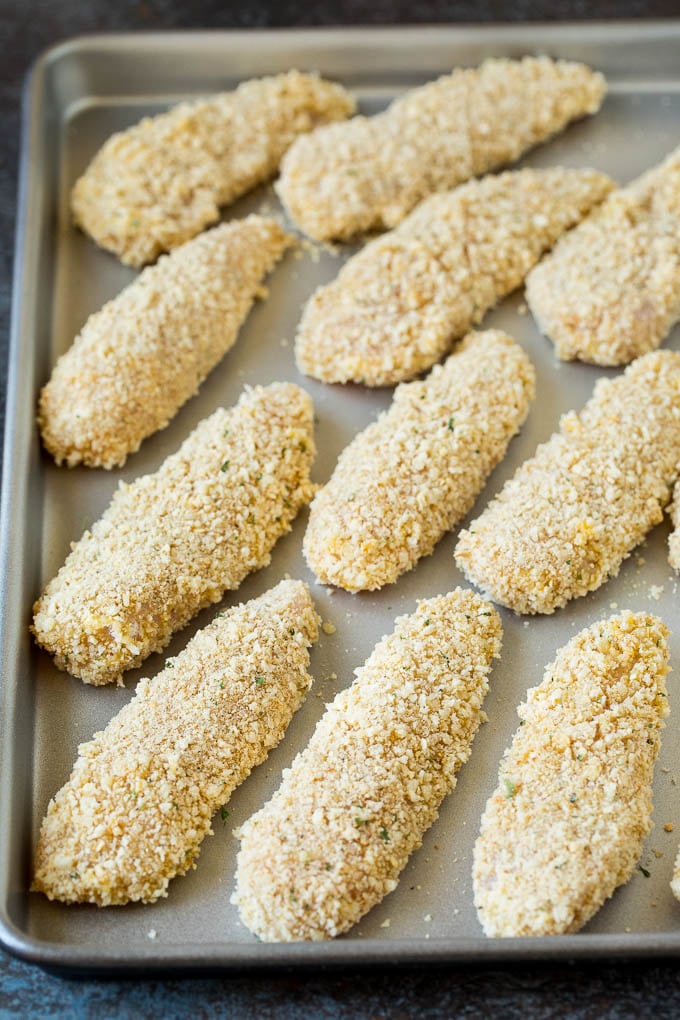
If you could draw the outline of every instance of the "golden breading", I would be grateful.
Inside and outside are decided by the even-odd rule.
[[[286,74],[243,82],[236,90],[191,103],[183,103],[158,116],[148,118],[108,139],[73,188],[71,203],[75,222],[101,246],[115,253],[128,265],[140,266],[195,236],[219,218],[219,209],[274,175],[285,151],[299,135],[328,122],[342,119],[354,113],[355,100],[341,87],[312,75],[291,71]]]
[[[151,902],[167,894],[168,881],[195,866],[203,838],[211,832],[211,817],[280,740],[310,686],[308,646],[318,638],[318,619],[306,585],[298,581],[283,581],[264,595],[221,615],[199,632],[156,678],[142,680],[132,701],[116,715],[103,732],[79,747],[79,757],[69,780],[51,801],[41,829],[36,855],[33,889],[64,902],[89,902],[104,906],[135,901]]]
[[[373,241],[347,262],[334,282],[318,289],[307,304],[296,338],[296,359],[300,371],[326,382],[353,381],[375,386],[397,383],[429,368],[501,299],[521,284],[527,272],[564,231],[576,224],[612,189],[612,181],[597,171],[555,168],[546,170],[520,170],[473,181],[449,193],[432,196],[417,207],[396,230]]]
[[[461,532],[455,552],[457,564],[468,578],[496,601],[521,613],[551,613],[574,598],[595,590],[618,571],[622,561],[662,518],[680,467],[680,353],[654,351],[633,362],[620,377],[598,380],[593,396],[580,413],[570,412],[561,419],[560,431],[539,447],[534,457],[525,462],[480,516]]]
[[[669,562],[672,568],[680,572],[680,483],[676,483],[674,489],[673,498],[670,508],[670,514],[673,530],[669,537],[668,543],[669,551],[668,556]]]
[[[534,392],[535,372],[526,354],[507,334],[494,330],[470,335],[444,365],[435,367],[425,381],[400,385],[389,410],[356,437],[342,453],[331,478],[314,499],[304,540],[304,555],[320,581],[354,591],[377,588],[394,581],[432,551],[442,535],[458,524],[470,509],[490,472],[502,458],[510,440],[525,420]]]
[[[487,803],[474,853],[473,876],[475,903],[485,933],[490,936],[532,936],[574,932],[584,925],[621,884],[629,880],[651,827],[653,767],[660,748],[660,731],[668,711],[665,678],[668,672],[668,630],[659,618],[642,613],[625,612],[581,631],[558,652],[556,660],[547,667],[542,684],[528,691],[526,703],[519,707],[520,726],[500,765],[500,784]]]
[[[294,384],[281,383],[246,391],[234,409],[220,409],[199,424],[176,453],[168,457],[157,471],[119,488],[106,512],[73,547],[64,565],[34,606],[33,634],[54,657],[56,665],[91,684],[121,683],[122,672],[140,665],[149,654],[160,649],[201,609],[220,600],[225,590],[235,589],[249,573],[270,563],[272,546],[290,527],[301,506],[310,501],[313,491],[308,475],[314,455],[312,400]]]
[[[657,347],[680,317],[680,148],[666,160],[627,187],[610,195],[605,203],[572,232],[560,240],[555,249],[527,277],[527,299],[540,330],[553,340],[558,357],[564,360],[578,359],[603,366],[622,365]]]
[[[261,291],[262,280],[293,240],[272,219],[253,216],[219,226],[188,243],[146,270],[114,299],[90,317],[71,348],[60,358],[40,396],[39,421],[44,443],[58,463],[109,468],[122,465],[146,437],[165,426],[235,342],[241,325]]]
[[[308,746],[284,772],[282,785],[270,801],[241,827],[235,901],[245,925],[265,941],[319,940],[342,934],[393,889],[411,853],[421,845],[423,835],[436,819],[442,799],[455,787],[457,769],[469,758],[472,740],[484,716],[482,709],[492,658],[499,656],[502,630],[498,614],[475,593],[459,590],[421,602],[414,614],[397,619],[394,633],[380,641],[348,690],[341,692],[326,710]]]
[[[495,59],[485,61],[479,68],[459,69],[397,99],[386,111],[373,117],[356,116],[345,124],[329,125],[295,141],[283,159],[277,190],[290,216],[305,233],[317,240],[344,239],[371,228],[393,228],[424,198],[517,159],[529,149],[565,128],[572,119],[598,111],[606,89],[603,77],[582,64],[528,57],[521,60]]]

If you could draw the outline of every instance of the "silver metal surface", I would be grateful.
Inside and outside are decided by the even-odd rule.
[[[207,611],[120,689],[92,689],[60,672],[29,641],[30,604],[64,560],[70,544],[105,508],[118,482],[155,469],[197,423],[217,406],[234,404],[245,384],[290,379],[307,388],[318,414],[316,480],[326,479],[342,446],[390,402],[390,392],[326,386],[297,375],[291,347],[301,307],[316,285],[333,278],[346,254],[288,257],[270,279],[268,299],[253,310],[235,347],[168,428],[147,441],[121,472],[58,469],[40,449],[34,422],[35,399],[57,356],[68,347],[87,316],[135,276],[70,226],[68,191],[100,144],[114,131],[183,98],[232,87],[242,78],[296,68],[318,70],[357,91],[362,111],[375,112],[402,90],[485,56],[542,53],[584,60],[607,74],[610,90],[602,112],[528,155],[525,166],[582,165],[603,169],[625,183],[680,143],[680,24],[641,23],[630,25],[349,30],[113,36],[80,39],[51,50],[35,67],[26,97],[2,515],[2,708],[0,796],[0,936],[7,949],[47,966],[73,972],[355,963],[665,954],[680,952],[680,909],[668,887],[680,832],[680,670],[670,676],[670,717],[655,778],[655,825],[637,872],[579,935],[540,940],[484,940],[471,902],[471,852],[485,800],[495,786],[498,762],[516,727],[516,706],[561,645],[578,629],[623,607],[658,612],[673,629],[672,660],[680,664],[677,583],[666,561],[667,524],[622,566],[620,577],[551,617],[525,620],[503,611],[503,655],[493,672],[484,725],[456,789],[392,893],[345,937],[332,943],[285,946],[260,945],[241,925],[230,902],[238,844],[231,831],[270,796],[284,768],[308,739],[326,703],[341,689],[400,613],[412,611],[417,600],[465,583],[451,559],[456,535],[445,537],[432,557],[380,593],[351,595],[316,586],[299,553],[306,514],[275,550],[271,567],[251,577],[218,608],[256,596],[287,573],[309,581],[320,613],[338,629],[320,640],[311,657],[315,686],[281,745],[232,797],[228,826],[217,818],[214,836],[205,840],[196,871],[171,883],[168,898],[154,905],[119,908],[66,907],[29,892],[32,849],[48,800],[68,777],[79,742],[87,739],[130,699],[138,676],[154,674],[216,610]],[[556,426],[561,412],[585,403],[600,372],[586,365],[556,363],[550,344],[538,334],[517,293],[486,317],[484,324],[505,328],[526,347],[538,371],[538,397],[526,425],[476,504],[473,516]],[[262,208],[279,210],[271,189],[262,189],[226,211],[229,218]],[[678,328],[666,345],[680,349]]]

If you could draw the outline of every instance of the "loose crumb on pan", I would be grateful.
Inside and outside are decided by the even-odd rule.
[[[534,457],[525,462],[480,516],[461,532],[455,552],[456,562],[465,575],[494,600],[521,613],[551,613],[572,599],[589,593],[617,574],[621,563],[662,518],[680,467],[680,353],[656,351],[639,358],[616,378],[598,380],[593,395],[580,413],[570,412],[561,419],[560,431],[539,447]]]
[[[305,308],[295,341],[296,362],[301,372],[326,382],[357,382],[373,386],[395,384],[429,368],[497,302],[520,285],[528,271],[563,232],[576,224],[611,190],[613,183],[607,176],[591,169],[515,170],[471,182],[451,192],[435,195],[421,203],[397,229],[372,241],[346,263],[335,280],[315,291]]]
[[[321,124],[345,118],[354,112],[355,101],[343,87],[294,70],[285,74],[243,82],[235,91],[180,105],[110,137],[75,184],[70,198],[75,222],[101,246],[117,254],[126,265],[139,266],[152,261],[162,252],[175,248],[218,220],[220,208],[276,174],[282,155],[297,137]]]
[[[471,335],[442,366],[436,366],[425,380],[399,386],[390,409],[356,437],[343,452],[330,479],[313,500],[303,546],[305,558],[319,580],[352,591],[380,588],[414,567],[420,558],[430,554],[441,537],[463,519],[526,417],[534,394],[535,372],[523,349],[505,333],[492,330]]]
[[[455,787],[457,769],[469,758],[471,743],[483,716],[482,705],[492,658],[499,655],[502,630],[498,614],[476,594],[461,589],[420,603],[416,612],[398,619],[393,633],[380,641],[348,690],[339,694],[323,716],[307,748],[297,756],[272,799],[241,827],[234,901],[246,926],[265,941],[321,940],[342,934],[393,889],[411,853],[421,845],[423,835],[435,820],[443,798]]]
[[[498,788],[488,801],[474,851],[473,880],[475,903],[485,934],[492,936],[544,935],[573,932],[582,927],[621,884],[630,879],[651,826],[653,769],[660,747],[660,731],[668,711],[665,678],[668,672],[668,630],[659,618],[643,613],[625,612],[581,631],[564,646],[546,669],[542,684],[528,691],[526,703],[519,707],[520,725],[500,765]]]
[[[233,409],[220,409],[199,424],[176,453],[167,458],[158,470],[127,485],[121,482],[109,508],[72,548],[66,562],[34,607],[33,632],[38,642],[54,656],[56,665],[90,684],[122,683],[122,673],[141,664],[148,655],[165,647],[173,633],[184,626],[200,609],[220,600],[225,590],[236,588],[249,573],[269,563],[274,543],[289,530],[300,508],[310,500],[313,489],[308,476],[314,455],[312,400],[303,390],[287,382],[247,390]]]
[[[260,597],[220,615],[196,635],[156,678],[142,680],[132,701],[115,716],[105,730],[79,748],[79,757],[69,780],[51,801],[41,829],[36,855],[33,889],[64,902],[89,902],[104,906],[136,901],[151,902],[166,894],[169,881],[195,867],[203,837],[212,833],[211,818],[228,800],[233,791],[278,743],[311,684],[308,648],[318,637],[318,619],[307,587],[300,581],[284,581]]]
[[[680,483],[676,482],[674,489],[672,502],[670,506],[670,513],[673,529],[669,537],[668,544],[668,558],[670,566],[675,570],[680,572]]]
[[[238,332],[259,293],[263,279],[293,241],[276,222],[256,215],[219,226],[186,244],[148,269],[89,319],[70,349],[60,358],[47,385],[41,391],[38,416],[44,444],[59,463],[109,468],[122,465],[129,454],[136,451],[145,437],[166,426],[182,404],[195,394],[200,384],[236,341]]]
[[[670,157],[625,188],[615,192],[578,227],[559,241],[554,251],[529,274],[527,281],[527,299],[540,330],[553,341],[558,357],[564,360],[576,359],[604,366],[622,365],[659,346],[680,316],[680,148]]]
[[[583,64],[529,57],[519,60],[489,59],[477,68],[459,69],[397,99],[386,111],[373,117],[357,116],[345,124],[329,125],[295,141],[284,158],[276,188],[292,220],[314,240],[345,239],[372,228],[393,228],[421,199],[516,160],[529,149],[565,128],[572,119],[598,111],[605,93],[605,79]]]

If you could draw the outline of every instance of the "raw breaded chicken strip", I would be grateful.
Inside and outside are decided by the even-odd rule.
[[[354,591],[377,588],[394,581],[432,551],[440,538],[462,520],[526,417],[534,394],[535,371],[524,351],[507,334],[494,330],[470,335],[458,351],[441,366],[436,366],[425,381],[403,384],[396,391],[391,408],[355,438],[343,452],[330,480],[314,498],[304,542],[304,555],[320,581]]]
[[[492,658],[499,655],[502,630],[498,614],[473,592],[459,590],[421,602],[414,614],[397,619],[394,633],[380,641],[350,687],[337,696],[320,721],[309,744],[284,773],[282,785],[270,801],[241,827],[235,901],[245,925],[265,941],[319,940],[342,934],[393,889],[411,853],[421,845],[423,835],[436,819],[441,802],[456,784],[456,771],[469,758],[472,740],[484,716],[482,709]]]
[[[136,901],[151,902],[167,894],[168,881],[194,867],[203,838],[211,832],[211,817],[280,740],[310,686],[308,646],[318,638],[317,617],[307,587],[300,581],[284,581],[264,595],[228,611],[198,633],[157,677],[140,681],[134,699],[99,733],[81,747],[71,778],[50,803],[41,831],[36,854],[33,889],[64,902],[89,902],[104,906]]]
[[[670,515],[673,528],[668,540],[669,552],[668,557],[669,563],[673,569],[680,572],[680,483],[676,483],[673,495],[673,499],[670,508]]]
[[[280,383],[247,391],[233,409],[220,409],[199,424],[174,455],[169,456],[156,472],[120,486],[106,512],[73,547],[65,563],[34,607],[33,632],[38,642],[53,655],[57,666],[93,685],[120,682],[124,671],[140,665],[148,655],[165,647],[173,633],[183,627],[200,609],[220,600],[225,590],[235,589],[249,573],[268,564],[274,544],[290,527],[301,506],[310,501],[313,489],[308,476],[314,455],[312,400],[294,384]]]
[[[533,936],[574,932],[583,926],[622,883],[629,881],[651,827],[653,767],[660,749],[660,731],[668,711],[665,678],[668,672],[668,629],[656,616],[626,612],[583,630],[558,652],[556,660],[547,667],[542,684],[528,691],[527,700],[518,710],[522,723],[501,763],[499,786],[487,803],[474,853],[473,876],[475,903],[484,932],[490,936]]]
[[[529,270],[562,233],[580,221],[611,189],[614,183],[599,171],[560,169],[514,171],[471,182],[455,190],[426,199],[396,230],[373,241],[347,262],[334,282],[317,290],[306,307],[296,338],[296,360],[301,372],[328,382],[354,381],[374,386],[396,383],[429,368],[497,302],[521,284]]]
[[[282,161],[277,190],[290,216],[306,234],[317,240],[344,239],[367,229],[394,227],[421,200],[434,192],[447,190],[464,181],[515,160],[531,148],[564,128],[572,119],[598,111],[605,92],[605,78],[582,64],[526,56],[523,60],[490,59],[477,68],[461,69],[397,98],[385,112],[372,117],[357,116],[345,124],[329,125],[295,141]]]
[[[103,308],[90,317],[71,348],[60,358],[40,397],[39,420],[44,443],[58,463],[110,468],[122,465],[146,437],[165,426],[235,342],[241,326],[261,290],[262,281],[293,240],[272,220],[255,215],[219,226],[188,243],[150,267]]]
[[[637,359],[620,377],[598,380],[593,396],[578,415],[574,410],[563,416],[559,431],[521,466],[483,513],[461,532],[455,552],[457,564],[467,577],[497,602],[521,613],[551,613],[572,599],[589,593],[617,574],[622,561],[662,518],[680,467],[680,353],[656,351]]]
[[[544,259],[527,278],[527,299],[539,327],[554,343],[558,357],[564,360],[578,359],[600,365],[622,365],[657,347],[680,317],[680,148],[666,160],[627,187],[611,194],[603,205],[571,233],[560,240],[553,253]]]
[[[243,82],[236,90],[178,106],[111,136],[73,187],[71,202],[74,219],[100,246],[114,252],[128,265],[140,266],[195,236],[219,218],[219,209],[276,174],[282,156],[297,137],[319,125],[345,118],[354,112],[355,100],[340,86],[294,70],[282,75]]]

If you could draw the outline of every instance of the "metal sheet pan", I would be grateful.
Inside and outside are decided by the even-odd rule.
[[[375,963],[497,961],[501,959],[679,954],[680,910],[668,887],[680,829],[680,692],[677,672],[670,677],[671,715],[655,780],[655,824],[638,871],[579,935],[547,939],[485,940],[471,904],[471,852],[485,800],[495,785],[499,759],[516,726],[515,708],[556,651],[579,628],[624,606],[659,612],[673,629],[672,661],[680,662],[676,581],[666,562],[667,524],[659,527],[613,582],[551,617],[525,620],[503,611],[504,645],[485,707],[489,716],[454,793],[401,878],[400,886],[345,937],[328,944],[260,945],[240,924],[230,901],[238,844],[231,831],[274,791],[284,768],[308,738],[326,703],[343,687],[399,613],[413,610],[416,600],[464,584],[451,559],[456,535],[446,537],[433,555],[395,585],[375,594],[332,593],[315,584],[299,553],[306,515],[275,550],[272,564],[225,598],[221,608],[258,595],[287,573],[310,581],[320,613],[338,629],[322,637],[311,658],[316,686],[281,745],[230,800],[230,817],[203,846],[198,870],[172,883],[169,897],[155,905],[121,908],[65,907],[29,893],[31,852],[47,802],[69,775],[78,743],[90,737],[130,698],[138,675],[157,673],[163,657],[153,657],[119,689],[91,689],[61,673],[28,640],[31,602],[64,559],[69,545],[105,508],[118,481],[155,469],[199,420],[219,405],[232,405],[246,383],[288,379],[301,383],[314,398],[319,419],[316,479],[326,479],[342,446],[389,402],[390,392],[325,386],[296,374],[291,347],[301,305],[316,285],[333,277],[346,253],[287,259],[271,278],[269,298],[252,312],[237,344],[167,430],[149,439],[120,473],[57,469],[41,451],[34,425],[35,398],[57,355],[67,347],[87,316],[134,276],[71,227],[68,212],[69,187],[110,132],[183,98],[232,87],[243,78],[297,68],[318,70],[357,91],[362,111],[375,112],[401,91],[461,64],[474,65],[485,56],[542,53],[583,60],[605,72],[611,89],[602,112],[528,155],[525,165],[592,165],[626,182],[680,142],[680,23],[592,25],[158,34],[83,38],[52,49],[35,66],[26,93],[2,511],[2,710],[0,800],[0,936],[6,949],[49,968],[73,974]],[[579,364],[558,365],[549,343],[539,336],[518,292],[487,317],[484,323],[505,328],[526,346],[538,370],[538,397],[527,424],[477,502],[476,512],[557,424],[560,412],[584,404],[599,370]],[[261,190],[226,211],[229,217],[277,205],[270,188]],[[167,654],[175,654],[215,610],[209,610],[174,640]],[[680,348],[679,329],[666,344]],[[675,835],[664,832],[665,822],[676,823]]]

